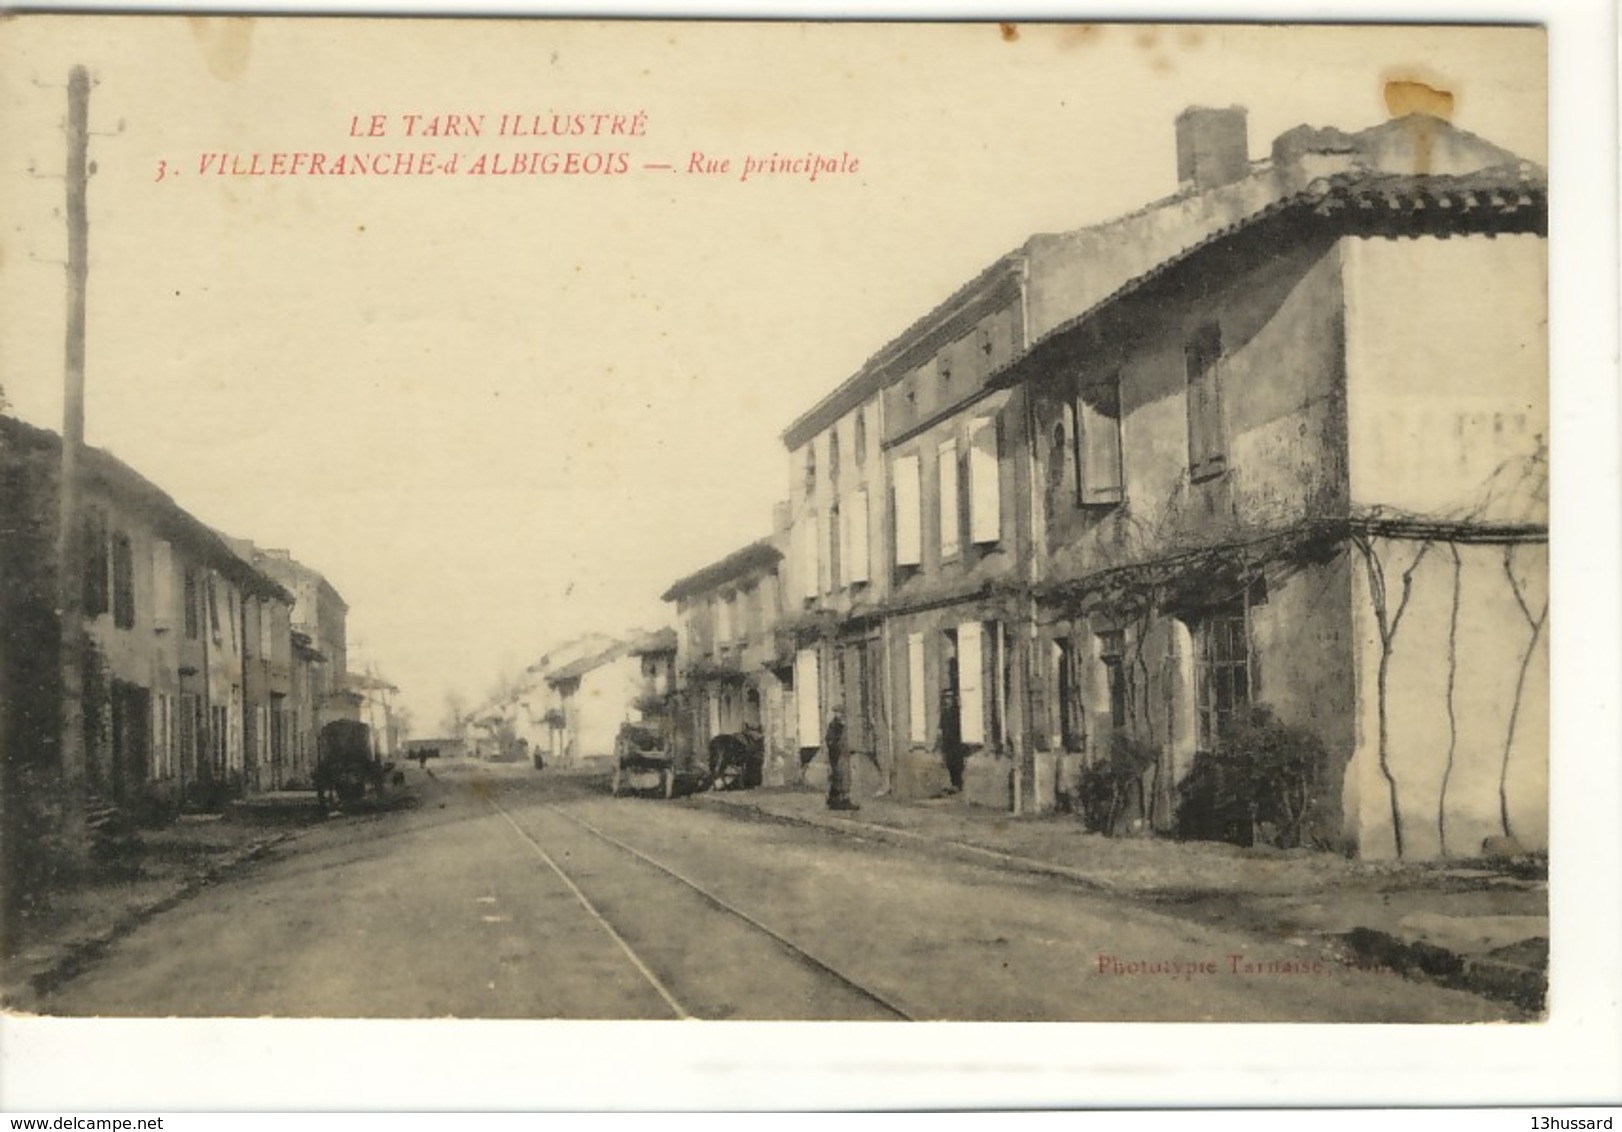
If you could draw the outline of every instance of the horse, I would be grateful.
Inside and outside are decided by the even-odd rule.
[[[708,744],[709,770],[712,789],[732,790],[752,788],[760,785],[763,777],[764,753],[764,736],[761,729],[746,724],[742,732],[717,735]]]

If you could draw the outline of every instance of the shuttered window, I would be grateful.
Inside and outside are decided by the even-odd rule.
[[[733,633],[732,600],[730,595],[724,598],[717,598],[714,603],[716,614],[717,631],[716,638],[718,644],[725,645],[733,640]]]
[[[892,467],[893,511],[895,558],[896,566],[918,566],[921,562],[921,500],[919,459],[915,454],[896,458]]]
[[[1222,397],[1221,335],[1218,326],[1212,324],[1201,328],[1185,345],[1189,464],[1191,479],[1213,478],[1225,469],[1226,444]]]
[[[174,628],[177,620],[177,580],[174,569],[172,544],[163,540],[155,540],[152,546],[154,607],[155,629],[170,630]]]
[[[868,526],[869,520],[867,491],[859,489],[852,493],[844,509],[848,530],[846,541],[848,560],[846,565],[849,583],[856,584],[868,582],[870,577]]]
[[[83,611],[86,616],[93,617],[105,613],[110,609],[109,586],[109,534],[106,514],[92,507],[84,516],[84,544]]]
[[[200,634],[200,622],[201,584],[198,572],[194,567],[187,567],[183,575],[182,596],[185,624],[185,633],[188,639],[197,639]]]
[[[814,599],[819,595],[817,522],[814,515],[807,515],[795,526],[794,539],[796,544],[795,569],[799,576],[799,593],[802,599]]]
[[[842,543],[846,535],[845,526],[846,520],[842,513],[838,499],[830,507],[827,531],[829,549],[828,556],[828,587],[830,592],[838,590],[842,584],[845,568],[842,558]]]
[[[940,553],[943,560],[954,558],[960,553],[961,525],[957,443],[955,439],[942,442],[938,448],[938,502]]]
[[[1084,505],[1111,505],[1120,503],[1124,497],[1124,484],[1121,437],[1120,376],[1117,372],[1101,383],[1091,385],[1078,401],[1077,412],[1078,473],[1080,486],[1079,501]]]
[[[794,685],[799,746],[803,748],[820,746],[820,712],[818,666],[818,657],[815,649],[803,649],[796,652],[794,666]]]
[[[983,744],[985,739],[984,660],[984,629],[980,622],[967,622],[960,625],[957,630],[960,721],[960,737],[965,744]]]
[[[907,648],[909,742],[917,744],[923,744],[928,742],[928,724],[926,712],[925,665],[923,633],[914,633],[908,635]]]
[[[114,623],[118,628],[133,629],[135,622],[135,586],[133,545],[128,535],[120,532],[114,536],[112,544],[113,604]]]
[[[998,442],[996,420],[989,416],[971,421],[969,459],[969,501],[970,537],[975,544],[993,543],[1001,538],[1000,490]]]

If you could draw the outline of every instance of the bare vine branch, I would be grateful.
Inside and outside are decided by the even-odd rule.
[[[1508,794],[1508,780],[1511,755],[1528,671],[1537,647],[1548,612],[1549,604],[1547,596],[1537,616],[1532,614],[1513,569],[1513,547],[1505,547],[1503,565],[1512,595],[1531,628],[1531,634],[1521,660],[1511,707],[1500,774],[1499,789],[1500,818],[1503,834],[1507,839],[1514,836],[1509,815]]]

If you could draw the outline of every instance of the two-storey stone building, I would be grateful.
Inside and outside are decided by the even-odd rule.
[[[1201,822],[1196,792],[1260,709],[1319,751],[1302,787],[1303,840],[1375,856],[1477,853],[1487,837],[1547,845],[1546,185],[1543,170],[1440,120],[1416,114],[1356,133],[1297,127],[1253,161],[1242,108],[1192,108],[1176,119],[1177,191],[1117,220],[1026,240],[896,337],[782,434],[789,456],[783,634],[793,652],[794,742],[814,752],[832,707],[844,708],[861,789],[925,796],[960,790],[972,802],[1015,809],[1075,805],[1084,779],[1123,752],[1145,769],[1112,805],[1128,824],[1198,836],[1235,834]]]
[[[675,654],[677,763],[683,766],[705,765],[708,743],[721,734],[757,733],[763,748],[765,782],[780,785],[796,766],[792,754],[799,742],[794,725],[801,675],[779,629],[784,598],[779,571],[783,556],[774,539],[760,539],[673,583],[661,598],[677,606]]]

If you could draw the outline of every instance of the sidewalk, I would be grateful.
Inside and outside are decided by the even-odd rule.
[[[1053,876],[1099,892],[1129,898],[1166,914],[1256,934],[1313,939],[1335,960],[1398,971],[1504,1001],[1540,1013],[1547,987],[1548,899],[1546,878],[1528,862],[1408,863],[1357,861],[1309,850],[1247,849],[1222,843],[1176,841],[1139,837],[1109,838],[1087,832],[1072,815],[1019,816],[973,806],[955,797],[908,803],[885,798],[862,798],[860,812],[829,812],[821,793],[805,786],[703,794],[700,802],[745,818],[791,822],[1015,871]]]
[[[184,815],[166,827],[138,831],[139,851],[122,871],[114,866],[70,889],[54,892],[22,916],[17,941],[6,941],[16,950],[0,959],[0,1009],[29,1012],[42,995],[74,976],[109,947],[142,924],[298,835],[301,829],[327,820],[312,791],[266,793],[229,804],[224,814]],[[355,812],[370,812],[414,804],[414,786],[396,787],[380,802],[369,797]]]
[[[29,1011],[42,995],[74,975],[109,946],[148,919],[169,908],[292,836],[291,832],[223,820],[220,815],[185,816],[163,829],[139,831],[139,862],[123,871],[111,869],[70,889],[54,892],[21,917],[15,954],[6,954],[0,985],[0,1005],[9,1011]]]

